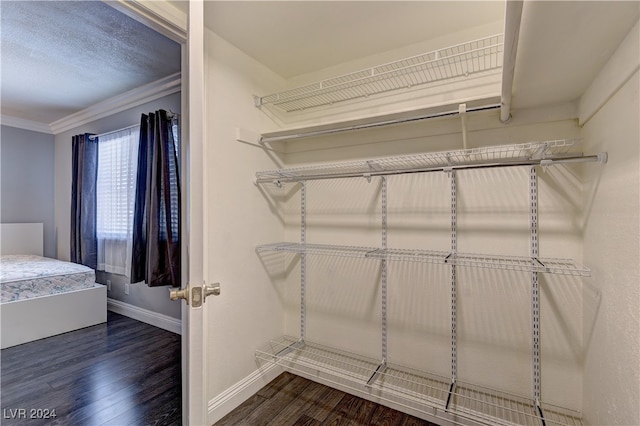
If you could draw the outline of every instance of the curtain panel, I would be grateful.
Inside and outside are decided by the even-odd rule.
[[[70,254],[70,261],[85,265],[93,269],[97,268],[97,232],[96,228],[97,198],[96,188],[98,164],[98,145],[97,140],[91,140],[89,133],[72,137],[72,178],[71,211]]]
[[[178,141],[173,132],[173,125],[166,111],[160,110],[153,113],[143,114],[141,118],[136,191],[133,225],[131,283],[144,281],[150,286],[163,286],[168,285],[176,287],[181,286],[180,205],[179,154]]]

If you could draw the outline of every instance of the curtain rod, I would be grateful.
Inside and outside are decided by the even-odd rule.
[[[140,126],[140,124],[135,124],[119,129],[110,131],[95,135],[90,135],[89,138],[91,140],[108,135],[122,131],[128,130]],[[168,114],[167,112],[168,117],[172,119],[180,117],[180,114],[169,110]]]
[[[95,135],[90,135],[89,138],[90,140],[94,140],[94,139],[115,133],[127,130],[140,126],[139,124],[135,124],[123,128]]]

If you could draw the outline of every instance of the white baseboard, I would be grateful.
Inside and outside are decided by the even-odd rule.
[[[269,364],[255,371],[248,376],[226,390],[216,397],[210,400],[208,404],[208,424],[213,425],[244,402],[283,372],[288,371],[293,374],[315,382],[373,402],[416,417],[444,426],[454,426],[467,423],[460,423],[453,417],[443,411],[434,410],[433,415],[414,407],[415,403],[408,400],[405,404],[399,401],[395,402],[387,398],[382,398],[378,391],[367,390],[363,384],[360,388],[343,384],[338,376],[321,374],[318,370],[316,374],[299,370],[291,370],[275,364]],[[353,380],[345,375],[346,384]],[[469,420],[469,424],[475,425],[479,424]]]
[[[107,300],[107,309],[111,311],[137,320],[163,329],[177,334],[181,334],[181,320],[176,318],[161,314],[123,302],[109,298]]]
[[[284,371],[281,367],[274,364],[270,364],[256,370],[252,373],[208,402],[208,424],[213,425],[249,398],[274,379]]]

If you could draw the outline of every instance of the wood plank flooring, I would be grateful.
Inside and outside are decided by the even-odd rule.
[[[1,350],[0,396],[2,411],[0,422],[4,425],[76,425],[80,426],[105,425],[179,425],[181,421],[181,336],[108,311],[107,323]],[[55,409],[55,417],[39,418],[50,414]]]
[[[0,398],[2,410],[1,425],[69,425],[73,426],[124,425],[181,425],[181,367],[180,336],[109,311],[107,323],[1,350]],[[283,373],[219,422],[215,426],[337,426],[344,425],[425,426],[433,424],[288,373]]]
[[[283,373],[261,390],[214,425],[217,426],[332,426],[435,426],[434,424],[320,384],[289,373]]]

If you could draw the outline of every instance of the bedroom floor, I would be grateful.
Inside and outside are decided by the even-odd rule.
[[[98,325],[2,350],[0,387],[3,425],[171,425],[181,424],[181,336],[109,311],[107,323]]]
[[[181,425],[181,359],[180,336],[109,311],[107,323],[1,350],[1,369],[0,396],[2,411],[1,425],[155,425]],[[357,425],[426,426],[430,423],[385,407],[288,373],[284,373],[216,424],[216,426],[303,425]]]

